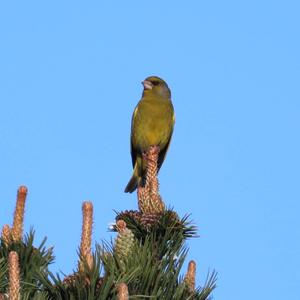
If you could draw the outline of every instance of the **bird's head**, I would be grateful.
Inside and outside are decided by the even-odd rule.
[[[151,77],[147,77],[142,83],[144,87],[144,91],[142,92],[146,95],[147,94],[156,94],[165,97],[169,99],[171,98],[171,92],[166,82],[162,79],[156,76],[149,76]]]

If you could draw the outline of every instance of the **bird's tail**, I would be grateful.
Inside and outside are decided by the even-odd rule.
[[[139,177],[134,174],[133,174],[125,189],[125,192],[128,193],[128,192],[131,193],[136,190],[136,189],[138,186],[139,181]]]
[[[141,181],[140,170],[142,163],[141,159],[138,157],[136,161],[134,169],[133,174],[125,189],[125,192],[128,193],[128,192],[130,193],[134,192],[137,188]]]

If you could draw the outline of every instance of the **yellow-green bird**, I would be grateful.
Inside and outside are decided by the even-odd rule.
[[[146,163],[143,158],[143,153],[148,150],[150,146],[159,146],[158,169],[159,170],[163,162],[170,143],[175,121],[174,109],[171,99],[171,92],[166,82],[160,78],[155,76],[149,76],[142,83],[144,87],[142,97],[135,109],[132,117],[131,130],[131,152],[133,168],[133,174],[124,191],[132,193],[138,186],[143,185],[145,181]]]

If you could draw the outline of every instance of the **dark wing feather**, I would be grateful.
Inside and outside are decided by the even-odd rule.
[[[131,140],[131,150],[132,164],[133,168],[134,168],[136,160],[137,155],[137,151],[136,150],[133,146],[132,139]]]
[[[166,146],[162,149],[160,149],[158,160],[158,170],[156,171],[159,171],[165,158],[167,152],[171,141],[172,136],[172,132],[171,131],[170,137],[166,144]]]
[[[170,135],[168,140],[164,148],[160,149],[160,151],[158,159],[158,171],[159,171],[165,158],[167,152],[170,144],[174,128],[175,120],[175,116],[173,106],[171,103],[172,113],[172,125]]]

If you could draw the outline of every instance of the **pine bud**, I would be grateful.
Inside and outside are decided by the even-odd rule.
[[[3,226],[2,231],[1,237],[7,247],[11,242],[12,238],[11,234],[11,230],[9,226],[9,224],[8,226],[7,224]]]
[[[188,266],[188,270],[184,280],[190,290],[193,291],[195,290],[195,285],[196,267],[196,262],[192,260],[192,261],[189,262]]]
[[[159,184],[157,175],[158,171],[158,166],[157,166],[159,151],[160,151],[158,146],[151,146],[147,152],[143,156],[146,162],[147,162],[145,187],[139,187],[137,192],[138,198],[138,205],[141,212],[145,214],[149,214],[160,213],[165,210],[165,206],[159,194]]]
[[[128,288],[126,284],[124,283],[120,283],[117,288],[118,292],[118,298],[116,299],[121,300],[128,300],[129,298]]]
[[[25,210],[25,202],[27,194],[27,190],[26,186],[20,186],[18,190],[17,197],[16,205],[14,215],[13,225],[12,232],[12,237],[14,241],[20,241],[22,240],[23,232],[24,210]]]
[[[87,201],[83,203],[82,208],[83,217],[82,228],[81,243],[80,250],[81,260],[85,259],[90,269],[93,265],[93,257],[91,251],[92,234],[93,216],[93,206],[92,202]],[[84,271],[84,265],[83,261],[80,261],[79,265],[79,269],[80,271]]]
[[[20,300],[20,281],[19,260],[17,252],[13,251],[12,250],[9,254],[9,260],[8,264],[9,268],[9,299],[12,300]]]

